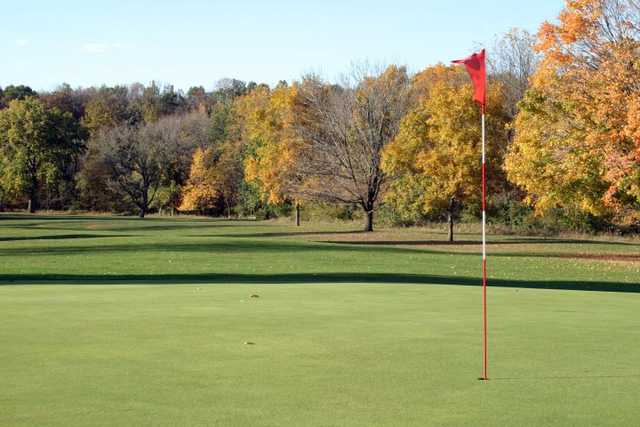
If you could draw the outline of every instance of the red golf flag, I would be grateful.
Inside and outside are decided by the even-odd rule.
[[[486,74],[485,55],[485,51],[483,48],[480,52],[472,54],[472,55],[464,59],[452,61],[452,63],[465,65],[466,68],[473,82],[475,91],[474,94],[474,100],[480,104],[483,112],[485,111],[486,99]]]

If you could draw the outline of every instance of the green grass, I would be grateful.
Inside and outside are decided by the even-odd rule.
[[[637,425],[640,421],[640,282],[639,243],[581,239],[539,239],[511,236],[490,236],[490,382],[477,381],[481,368],[479,262],[475,234],[460,235],[466,244],[446,245],[438,242],[446,236],[438,230],[384,230],[371,236],[350,232],[360,225],[305,225],[300,230],[283,223],[83,217],[0,216],[0,426],[93,425],[349,426],[502,425]]]

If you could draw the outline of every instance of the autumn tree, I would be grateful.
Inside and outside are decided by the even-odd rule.
[[[245,162],[245,172],[246,180],[257,185],[266,203],[278,204],[287,201],[294,202],[296,211],[295,220],[296,225],[300,226],[300,206],[302,195],[300,189],[301,179],[296,168],[301,150],[301,141],[294,130],[294,115],[293,110],[298,87],[280,84],[272,91],[266,87],[258,87],[247,95],[237,100],[236,107],[241,118],[243,135],[248,153]]]
[[[169,115],[185,112],[187,106],[186,101],[182,93],[176,91],[172,85],[160,85],[153,80],[150,85],[143,88],[139,97],[135,100],[141,113],[145,123],[151,123],[156,121],[160,118]]]
[[[544,23],[539,31],[537,47],[544,57],[532,79],[532,87],[524,100],[516,122],[516,138],[508,154],[506,165],[510,179],[526,191],[530,202],[541,212],[557,207],[584,212],[596,216],[612,216],[623,222],[640,221],[640,5],[635,0],[582,0],[568,1],[556,24]]]
[[[111,189],[126,198],[138,208],[139,216],[144,217],[155,198],[158,190],[162,185],[169,185],[181,175],[186,176],[192,152],[201,142],[203,132],[199,131],[194,133],[192,128],[184,126],[185,117],[168,117],[139,127],[123,125],[102,132],[90,142],[90,148],[97,151],[100,165],[104,165],[108,173],[108,183]],[[205,120],[191,119],[204,126]]]
[[[373,72],[369,69],[356,70],[351,81],[340,86],[326,84],[316,78],[308,78],[300,86],[296,101],[295,124],[298,135],[303,142],[300,158],[296,162],[296,173],[303,179],[298,187],[303,197],[315,200],[359,205],[364,212],[366,219],[364,231],[373,231],[374,214],[387,181],[387,175],[381,167],[382,150],[396,137],[400,123],[410,104],[410,80],[404,67],[390,66],[381,72]]]
[[[180,209],[188,211],[209,212],[222,205],[226,216],[230,219],[232,207],[236,205],[240,187],[243,178],[242,169],[241,145],[239,141],[227,141],[221,145],[204,148],[199,148],[194,152],[188,180],[183,190],[183,196]]]
[[[142,121],[142,115],[140,111],[130,100],[128,87],[124,86],[107,87],[103,86],[92,95],[85,108],[85,113],[82,119],[83,126],[89,131],[92,136],[96,135],[101,131],[124,125],[134,125]]]
[[[47,106],[49,108],[57,108],[61,111],[71,113],[73,117],[76,121],[80,121],[85,113],[85,108],[91,97],[91,91],[84,89],[74,89],[66,83],[61,85],[51,92],[42,92],[39,97]]]
[[[78,127],[70,113],[63,113],[57,108],[47,109],[43,102],[33,97],[28,97],[23,100],[12,100],[6,109],[0,111],[0,161],[2,165],[0,173],[1,185],[5,194],[26,195],[30,212],[34,212],[39,208],[41,191],[52,186],[59,180],[62,164],[80,152],[83,145]]]
[[[216,186],[216,182],[213,176],[212,166],[212,148],[197,148],[193,155],[190,170],[189,177],[182,191],[182,200],[179,209],[183,211],[196,211],[202,213],[210,209],[216,205],[219,197],[219,192]]]
[[[77,195],[74,205],[80,209],[97,212],[120,212],[129,210],[130,201],[117,192],[110,183],[111,172],[108,166],[104,161],[103,148],[99,143],[97,137],[88,141],[86,151],[82,157],[79,169],[74,177]]]
[[[187,92],[185,101],[187,109],[191,111],[196,111],[202,113],[208,113],[212,107],[214,103],[213,98],[205,90],[203,86],[198,86],[189,88]]]
[[[466,73],[456,67],[435,66],[415,76],[414,81],[420,89],[418,104],[409,111],[402,121],[398,135],[384,150],[383,170],[395,179],[385,199],[402,215],[414,219],[427,214],[446,213],[449,227],[448,241],[453,241],[454,218],[462,206],[478,201],[481,175],[480,171],[481,133],[479,107],[472,101],[473,89],[466,78]],[[487,98],[487,148],[489,168],[489,182],[496,186],[504,179],[501,172],[502,157],[506,146],[505,126],[507,119],[503,104],[502,87],[497,83],[489,86]]]
[[[219,80],[216,84],[216,88],[213,94],[217,101],[227,101],[232,100],[243,95],[247,93],[247,87],[246,83],[240,80],[232,78],[224,78]]]
[[[232,100],[225,100],[217,103],[213,109],[208,127],[208,138],[206,146],[201,146],[194,152],[189,177],[183,190],[183,198],[179,209],[190,211],[211,212],[217,210],[221,205],[227,217],[231,217],[231,209],[236,205],[243,179],[243,154],[237,117]]]
[[[155,205],[161,209],[168,209],[172,212],[180,206],[182,193],[181,188],[185,185],[189,177],[189,171],[194,150],[208,145],[210,140],[209,127],[209,117],[205,114],[198,111],[183,115],[166,116],[155,126],[161,129],[173,128],[177,129],[174,139],[170,139],[169,145],[166,152],[167,158],[167,165],[159,193],[156,197]]]

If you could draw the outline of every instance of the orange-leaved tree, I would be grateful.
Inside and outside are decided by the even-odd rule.
[[[198,147],[194,152],[189,176],[187,183],[182,190],[182,197],[181,210],[207,212],[224,211],[227,217],[231,217],[231,209],[237,202],[238,194],[243,178],[243,143],[239,136],[239,120],[232,105],[228,103],[219,103],[213,109],[209,131],[210,139],[208,146]]]
[[[544,23],[539,31],[537,48],[544,56],[531,82],[532,86],[521,105],[521,110],[516,120],[516,138],[508,153],[506,167],[510,179],[526,191],[530,202],[541,212],[554,207],[576,210],[598,216],[608,216],[623,222],[640,221],[640,4],[633,0],[568,0],[556,24]]]

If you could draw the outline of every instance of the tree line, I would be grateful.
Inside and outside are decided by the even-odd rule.
[[[304,206],[326,205],[361,211],[365,230],[373,230],[376,211],[400,224],[447,219],[452,240],[454,220],[478,216],[480,117],[468,78],[462,68],[439,64],[410,75],[404,66],[356,66],[336,84],[310,74],[290,84],[282,81],[274,87],[231,79],[220,80],[212,92],[196,86],[185,93],[157,84],[75,89],[65,85],[51,92],[37,93],[25,86],[9,86],[0,91],[0,203],[3,208],[56,209],[121,212],[182,212],[231,216],[269,216],[292,211],[298,224]],[[499,37],[488,51],[487,135],[489,163],[490,217],[494,222],[540,224],[546,220],[589,229],[632,229],[640,223],[640,3],[636,0],[570,0],[554,23],[545,22],[536,36],[517,28]]]

